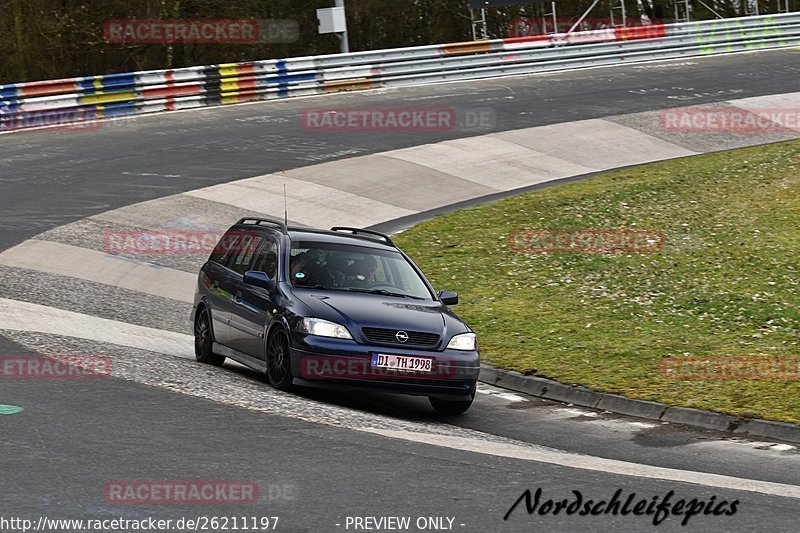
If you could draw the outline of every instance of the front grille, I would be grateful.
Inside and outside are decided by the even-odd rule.
[[[400,346],[409,346],[432,347],[439,343],[440,337],[438,334],[403,330],[366,327],[362,329],[362,333],[368,341],[376,343]],[[405,342],[400,342],[397,338],[398,331],[405,331],[409,339]]]

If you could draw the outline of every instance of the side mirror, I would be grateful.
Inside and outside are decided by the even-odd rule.
[[[455,305],[459,303],[458,293],[453,291],[440,291],[438,296],[442,303],[446,305]]]
[[[257,271],[249,271],[244,274],[243,281],[246,284],[263,288],[271,292],[276,288],[276,281],[268,276],[266,273]]]

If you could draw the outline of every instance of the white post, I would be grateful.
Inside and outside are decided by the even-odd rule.
[[[349,53],[349,47],[344,0],[336,0],[336,6],[332,8],[325,8],[317,9],[318,30],[320,34],[336,34],[340,41],[340,51],[343,53]]]
[[[348,33],[346,30],[338,34],[341,41],[340,49],[341,53],[349,53],[349,46]],[[344,0],[335,0],[335,7],[339,7],[345,10]]]

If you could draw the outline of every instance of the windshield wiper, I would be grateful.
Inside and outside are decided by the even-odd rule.
[[[389,291],[382,289],[373,289],[351,288],[345,289],[346,290],[352,292],[361,292],[380,295],[387,296],[403,297],[408,298],[420,300],[424,300],[424,298],[408,294]]]
[[[351,288],[337,287],[326,286],[318,284],[313,286],[296,286],[299,288],[318,290],[353,292],[358,292],[386,296],[401,297],[419,300],[425,300],[425,298],[403,293],[388,291],[384,289]]]

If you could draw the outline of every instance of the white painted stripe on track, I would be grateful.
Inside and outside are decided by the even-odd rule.
[[[497,193],[498,189],[484,186],[429,167],[380,154],[370,154],[287,171],[285,175],[307,182],[332,187],[376,201],[389,203],[397,209],[409,210],[413,212],[423,211],[486,195]],[[390,219],[385,216],[381,222]]]
[[[382,436],[465,451],[514,459],[552,464],[565,467],[664,481],[678,482],[732,490],[744,491],[783,497],[800,499],[800,486],[790,485],[715,474],[660,467],[559,451],[536,448],[510,443],[496,442],[453,436],[382,429],[364,429],[364,431]]]
[[[602,119],[589,119],[572,122],[560,123],[524,130],[515,130],[494,134],[497,138],[523,146],[597,171],[693,155],[698,153],[652,136],[643,131]]]
[[[506,390],[502,389],[483,383],[479,383],[476,392],[484,395],[502,399],[511,403],[528,401],[524,396],[512,393]]]
[[[124,346],[194,360],[193,343],[193,336],[136,325],[16,300],[0,298],[0,329],[50,334],[78,338],[97,342]]]
[[[570,176],[591,173],[593,169],[564,160],[491,135],[458,139],[386,152],[381,155],[406,161],[488,187],[500,190],[510,190],[534,184]],[[536,127],[528,130],[532,136],[536,134]]]
[[[160,231],[181,230],[226,230],[243,216],[265,215],[265,213],[245,212],[239,207],[182,194],[174,194],[92,215],[89,219],[102,225],[124,230],[128,227]],[[283,211],[281,207],[280,216],[283,219]]]
[[[0,265],[16,268],[25,269],[81,279],[189,303],[193,301],[197,275],[162,266],[145,263],[85,248],[55,242],[31,239],[0,253]]]
[[[777,120],[789,129],[800,132],[800,92],[792,93],[754,97],[725,102],[740,109],[751,111],[769,111],[777,115]]]
[[[414,211],[398,207],[331,187],[278,174],[265,175],[212,186],[184,193],[186,195],[235,206],[252,211],[263,213],[284,213],[283,185],[286,185],[289,217],[297,222],[314,227],[329,227],[333,225],[348,225],[364,227],[389,220],[414,214]]]

